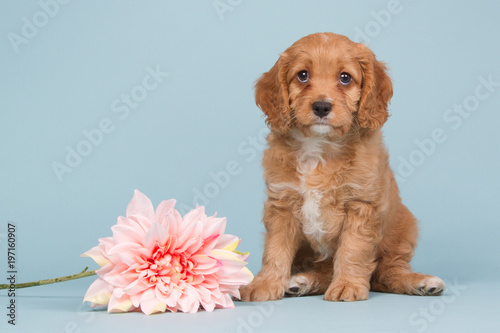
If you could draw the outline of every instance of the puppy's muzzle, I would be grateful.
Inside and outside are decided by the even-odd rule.
[[[321,118],[325,117],[330,113],[332,109],[332,105],[330,102],[326,101],[315,101],[312,105],[312,109],[314,114],[319,117]]]

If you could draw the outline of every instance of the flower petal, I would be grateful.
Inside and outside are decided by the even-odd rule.
[[[185,221],[183,221],[182,224],[183,229],[180,233],[178,230],[177,241],[177,248],[184,248],[185,242],[189,242],[189,240],[197,237],[201,236],[201,232],[203,227],[202,223],[199,221],[191,221],[189,225],[185,225]]]
[[[160,312],[165,312],[166,308],[166,304],[162,302],[155,298],[152,299],[147,301],[142,302],[140,306],[142,312],[148,315]]]
[[[198,254],[191,256],[191,260],[196,263],[195,268],[194,266],[193,271],[197,273],[195,274],[205,275],[212,274],[216,272],[220,269],[221,265],[217,260],[209,256]]]
[[[246,261],[247,261],[248,258],[250,254],[250,252],[246,252],[244,253],[234,250],[233,251],[233,252],[239,255],[241,260]]]
[[[199,237],[193,237],[195,238],[187,239],[182,246],[177,248],[176,251],[179,252],[189,255],[190,255],[194,253],[200,248],[203,243],[202,239]]]
[[[228,234],[225,234],[220,237],[218,242],[216,246],[216,248],[231,251],[235,249],[239,245],[240,239],[236,236]]]
[[[206,220],[205,210],[203,206],[200,206],[196,208],[187,213],[183,218],[182,225],[184,226],[188,226],[197,221],[204,216]]]
[[[175,308],[177,304],[178,299],[182,296],[182,292],[175,288],[173,288],[170,293],[166,294],[156,291],[156,296],[159,300],[163,302],[170,308]]]
[[[142,293],[151,288],[151,284],[146,283],[143,279],[139,278],[132,282],[124,288],[123,287],[124,292],[128,294],[129,295],[136,295]]]
[[[215,249],[210,252],[209,256],[214,258],[221,262],[222,262],[222,267],[218,270],[217,275],[220,276],[227,276],[233,274],[242,270],[247,263],[239,258],[239,256],[230,251],[222,250]]]
[[[193,313],[198,311],[200,304],[196,296],[196,292],[191,290],[192,289],[187,289],[185,294],[183,294],[183,296],[179,298],[178,302],[177,302],[181,311],[185,313]]]
[[[215,234],[211,236],[206,238],[203,240],[203,244],[197,252],[205,254],[210,252],[213,248],[214,249],[219,240],[220,236],[219,234]]]
[[[235,308],[234,303],[229,294],[222,294],[222,298],[220,302],[218,303],[221,305],[217,305],[216,308],[220,308],[224,309],[231,308]]]
[[[84,297],[84,301],[91,302],[98,305],[107,305],[112,294],[113,286],[102,279],[98,277],[91,285],[87,291]]]
[[[239,271],[226,276],[219,276],[219,284],[221,285],[221,289],[222,289],[222,285],[229,286],[231,285],[236,286],[240,286],[248,284],[253,280],[254,276],[251,272],[247,267],[244,267]]]
[[[227,220],[224,216],[224,218],[217,218],[214,216],[207,218],[202,235],[203,239],[211,236],[212,235],[216,234],[223,235],[226,227]]]
[[[168,211],[162,224],[163,225],[168,229],[170,235],[174,235],[177,234],[178,225],[182,223],[182,217],[178,211],[174,209],[170,209],[172,210]]]
[[[115,265],[109,264],[103,267],[96,272],[100,278],[104,280],[111,285],[115,287],[121,287],[125,286],[129,284],[133,281],[137,279],[137,272],[127,272],[128,266],[122,263],[119,263]]]
[[[150,228],[154,220],[152,220],[146,217],[140,216],[133,216],[124,218],[133,221],[131,222],[138,225],[142,228],[144,233],[146,233]]]
[[[114,289],[108,305],[108,312],[127,312],[132,310],[135,309],[135,308],[130,299],[128,295],[122,293],[119,289]]]
[[[142,239],[144,235],[144,232],[140,226],[136,224],[134,225],[125,225],[115,225],[111,227],[112,232],[113,234],[113,238],[116,243],[128,242],[141,243]]]
[[[109,262],[108,258],[101,252],[101,247],[99,244],[81,255],[81,257],[89,257],[91,258],[101,267],[105,265]]]
[[[129,295],[130,297],[130,299],[135,307],[140,307],[140,304],[144,301],[150,300],[154,298],[155,297],[154,288],[151,288],[147,289],[141,293],[138,293],[133,295]]]
[[[227,245],[223,247],[223,250],[231,251],[235,251],[238,246],[240,243],[240,239],[236,239],[235,241],[234,239],[234,242]]]
[[[156,217],[156,221],[161,224],[165,224],[163,223],[168,213],[169,214],[174,208],[176,203],[176,199],[171,199],[169,200],[165,200],[163,201],[157,206],[155,215]]]
[[[153,223],[149,231],[147,232],[142,241],[142,244],[147,248],[152,248],[157,242],[160,246],[164,246],[166,243],[169,235],[167,230],[164,226],[159,224],[159,223],[154,222],[156,223]]]
[[[122,242],[119,243],[109,250],[109,253],[118,255],[122,263],[123,263],[129,266],[133,265],[134,263],[138,263],[142,264],[144,260],[142,259],[140,250],[144,249],[142,245],[134,242]]]
[[[155,212],[152,203],[148,197],[136,189],[134,191],[134,195],[132,199],[129,203],[126,210],[126,217],[137,216],[142,216],[147,218],[152,221],[156,220],[155,219]]]
[[[216,303],[216,308],[230,308],[234,307],[234,304],[229,294],[222,293],[219,289],[215,289],[217,290],[213,290],[213,298]]]

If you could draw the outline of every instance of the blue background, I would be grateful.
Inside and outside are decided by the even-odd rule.
[[[261,164],[263,137],[267,132],[261,112],[254,104],[253,85],[261,73],[270,69],[282,51],[298,39],[310,33],[332,31],[369,44],[379,59],[388,64],[394,87],[389,120],[383,131],[404,202],[420,220],[421,236],[413,265],[415,270],[437,275],[453,286],[439,299],[372,293],[369,301],[350,304],[325,302],[318,296],[262,304],[236,303],[236,309],[186,315],[109,315],[104,312],[92,312],[80,301],[93,278],[18,291],[18,331],[107,331],[111,326],[125,330],[163,326],[191,331],[209,328],[219,332],[237,332],[317,329],[324,330],[399,332],[496,331],[500,324],[492,315],[498,313],[500,293],[498,235],[499,169],[500,35],[500,3],[493,1],[312,1],[76,1],[55,5],[55,0],[3,2],[0,17],[0,254],[1,281],[6,270],[6,232],[8,220],[17,224],[17,260],[19,280],[30,281],[76,273],[93,261],[78,256],[97,244],[97,239],[111,234],[110,228],[124,211],[136,187],[155,203],[174,197],[185,211],[198,200],[209,212],[228,217],[227,232],[243,238],[239,249],[251,252],[249,267],[255,274],[259,271],[263,244],[261,216],[265,198]],[[87,154],[58,177],[53,163],[67,164],[68,150],[79,150]],[[156,82],[147,78],[150,90],[140,88],[149,71],[168,72]],[[129,108],[122,97],[133,93],[139,101]],[[0,326],[13,331],[2,310]],[[102,138],[93,131],[107,121]],[[94,133],[94,144],[88,144],[84,132]],[[220,175],[230,164],[233,172],[228,178]],[[2,290],[0,309],[9,301]],[[489,79],[497,83],[487,87],[482,82]],[[462,114],[452,111],[465,104]]]

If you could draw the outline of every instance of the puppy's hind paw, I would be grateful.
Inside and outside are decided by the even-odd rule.
[[[416,286],[417,292],[415,292],[419,295],[426,296],[437,296],[441,294],[446,288],[446,286],[443,280],[438,277],[434,276],[428,276],[424,278],[423,278],[417,287]]]
[[[299,273],[292,276],[289,281],[288,286],[286,290],[286,295],[291,296],[301,296],[309,294],[314,291],[314,282],[307,275],[303,273]]]

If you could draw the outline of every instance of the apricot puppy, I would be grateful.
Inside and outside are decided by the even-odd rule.
[[[266,121],[271,130],[263,161],[268,200],[265,204],[263,220],[267,232],[262,269],[251,284],[240,288],[242,301],[263,301],[280,299],[287,293],[294,295],[324,294],[324,299],[331,301],[348,301],[367,300],[370,289],[374,291],[419,295],[440,295],[445,288],[444,282],[438,277],[412,272],[409,262],[413,256],[418,232],[416,219],[402,203],[382,139],[381,128],[388,118],[387,106],[393,93],[391,81],[386,72],[386,68],[365,45],[352,42],[347,37],[330,33],[319,33],[307,36],[296,42],[282,54],[274,66],[257,81],[256,88],[256,103],[267,116]]]

